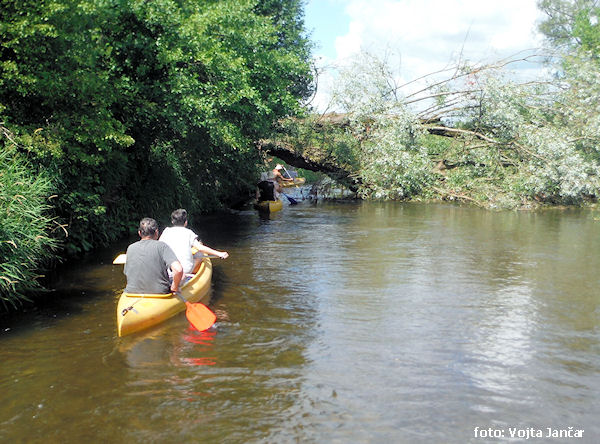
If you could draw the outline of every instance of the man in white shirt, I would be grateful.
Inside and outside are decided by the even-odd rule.
[[[183,268],[183,272],[187,274],[196,272],[200,265],[204,254],[217,256],[224,259],[229,256],[227,252],[215,250],[203,244],[198,240],[198,236],[188,228],[187,213],[186,209],[176,209],[171,215],[171,221],[174,226],[165,228],[159,240],[169,245],[177,257]],[[198,251],[195,255],[192,252],[192,247]]]

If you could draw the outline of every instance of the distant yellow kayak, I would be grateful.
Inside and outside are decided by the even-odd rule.
[[[284,187],[291,187],[304,184],[305,182],[305,178],[301,177],[297,177],[299,178],[294,178],[294,182],[286,181],[282,181],[281,185]]]
[[[279,200],[271,201],[264,201],[258,202],[254,205],[255,209],[256,209],[263,212],[267,212],[271,213],[279,211],[283,208],[283,204],[281,200],[277,199]]]
[[[119,300],[117,308],[117,330],[120,337],[149,328],[162,322],[185,310],[186,306],[182,300],[173,294],[133,294],[123,292]],[[200,302],[207,303],[210,298],[210,291],[212,275],[212,264],[209,258],[204,258],[202,263],[197,273],[181,287],[181,294],[184,299],[190,302]]]

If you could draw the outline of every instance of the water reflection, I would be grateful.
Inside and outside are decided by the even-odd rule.
[[[217,332],[216,328],[209,330],[200,332],[190,327],[187,334],[183,338],[185,342],[176,353],[183,356],[180,361],[186,365],[193,365],[197,366],[210,365],[215,365],[217,362],[215,356],[210,356],[212,350]],[[193,353],[201,356],[189,356],[189,348],[193,349]]]

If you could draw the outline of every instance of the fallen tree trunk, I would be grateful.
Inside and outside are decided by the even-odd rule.
[[[296,152],[293,148],[280,143],[267,140],[263,140],[259,142],[259,149],[264,152],[276,157],[295,167],[326,174],[334,179],[338,181],[350,181],[355,186],[359,184],[353,176],[354,172],[345,169],[336,164],[333,159],[329,160],[322,160],[318,161],[310,159]]]

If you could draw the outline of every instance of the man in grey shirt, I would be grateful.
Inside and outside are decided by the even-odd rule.
[[[178,291],[180,282],[183,274],[183,269],[175,254],[168,245],[157,240],[159,235],[157,222],[151,218],[145,218],[140,221],[138,232],[141,239],[127,247],[127,257],[124,272],[127,278],[126,293],[143,294],[165,294]],[[167,270],[169,267],[172,272],[172,283],[169,278]]]

